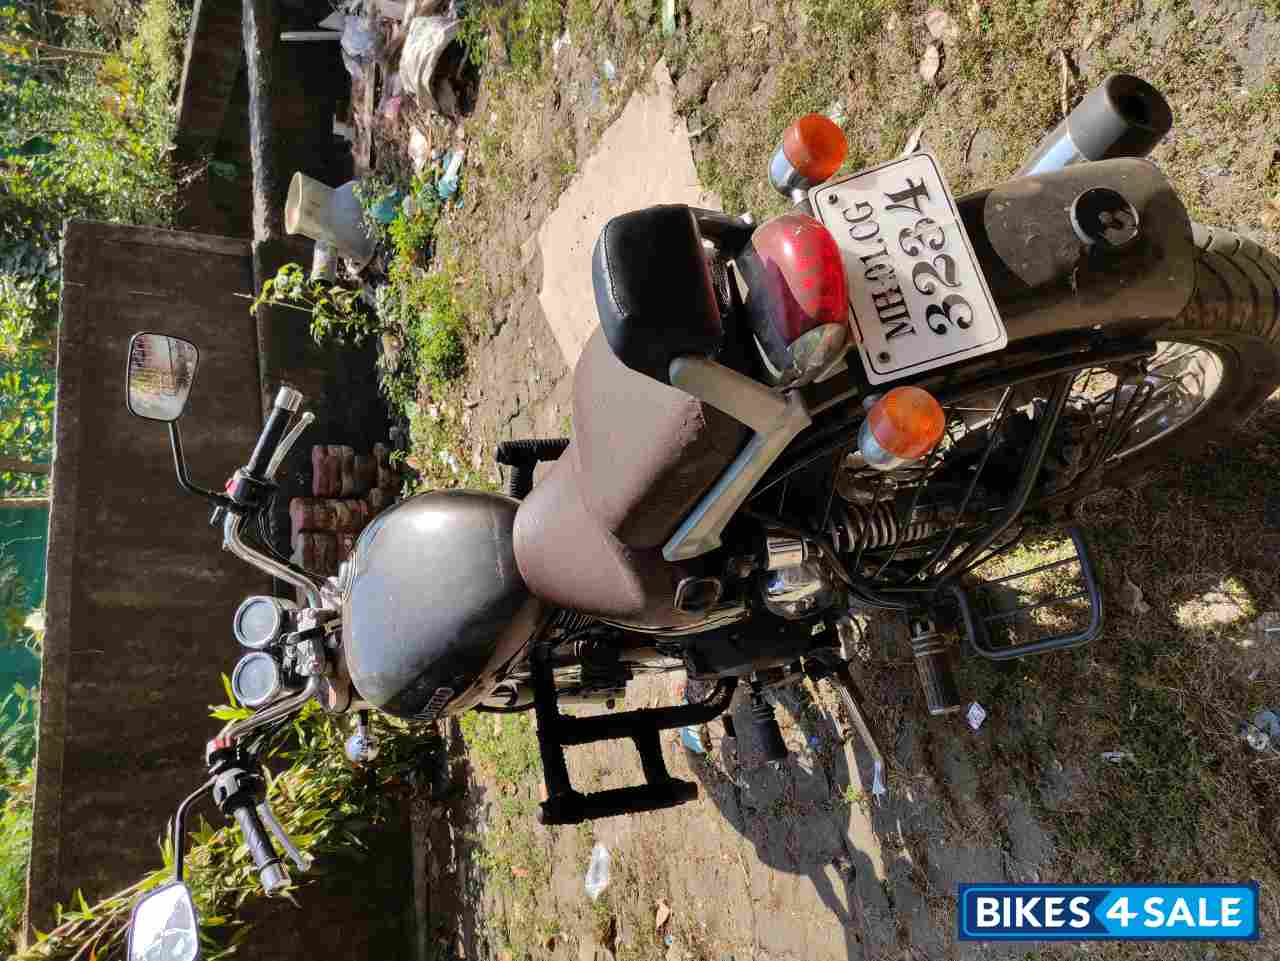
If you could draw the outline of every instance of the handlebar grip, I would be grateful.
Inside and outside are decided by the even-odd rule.
[[[276,449],[287,430],[290,419],[301,403],[302,399],[301,393],[288,387],[281,387],[277,394],[274,404],[251,456],[245,467],[245,472],[255,480],[266,481],[266,469]]]
[[[287,870],[281,862],[254,808],[246,804],[236,808],[233,812],[255,864],[258,868],[261,882],[267,894],[274,894],[291,883]]]

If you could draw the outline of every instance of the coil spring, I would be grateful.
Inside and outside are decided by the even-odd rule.
[[[845,552],[883,548],[924,538],[937,531],[939,525],[931,518],[922,518],[904,527],[899,522],[894,504],[890,502],[878,502],[870,505],[846,504],[843,510],[843,519],[837,519],[831,526],[832,539],[838,550]]]
[[[595,619],[588,615],[569,610],[562,609],[556,612],[551,621],[550,628],[560,630],[566,634],[572,634],[584,629],[594,623]]]

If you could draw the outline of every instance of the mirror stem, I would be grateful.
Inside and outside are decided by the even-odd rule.
[[[176,420],[168,423],[176,473],[181,487],[190,493],[203,497],[219,506],[230,509],[234,509],[234,503],[225,495],[198,487],[191,482],[188,476],[179,428]]]
[[[174,850],[175,870],[175,880],[181,884],[184,880],[185,823],[188,808],[212,788],[215,779],[211,778],[191,794],[179,805],[174,821],[172,841]]]

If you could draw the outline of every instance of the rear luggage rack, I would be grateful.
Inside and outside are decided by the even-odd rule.
[[[537,644],[531,657],[537,734],[547,796],[538,813],[539,822],[549,825],[575,824],[592,819],[670,808],[698,797],[697,784],[670,776],[661,749],[660,731],[713,721],[728,708],[737,684],[736,678],[721,680],[707,698],[699,704],[635,710],[584,718],[561,715],[546,644]],[[573,788],[568,771],[563,747],[630,738],[638,750],[646,783],[584,795]]]

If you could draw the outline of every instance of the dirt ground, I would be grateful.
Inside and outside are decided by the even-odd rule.
[[[963,691],[989,712],[976,734],[960,720],[926,717],[900,623],[869,624],[862,675],[889,759],[888,796],[870,798],[870,770],[828,690],[796,689],[779,699],[792,758],[778,770],[762,762],[745,732],[736,757],[724,752],[718,723],[705,730],[706,755],[691,752],[673,735],[663,741],[673,773],[701,782],[701,799],[669,812],[549,831],[534,824],[539,769],[528,723],[474,718],[451,732],[450,781],[418,813],[431,924],[423,958],[700,959],[1181,958],[1280,957],[1280,755],[1253,755],[1236,736],[1239,721],[1280,702],[1280,642],[1264,630],[1280,620],[1280,400],[1201,455],[1172,464],[1140,488],[1095,497],[1083,515],[1108,604],[1106,633],[1088,649],[1003,665],[966,664]],[[537,296],[544,281],[537,232],[608,126],[661,58],[671,71],[702,183],[731,210],[767,215],[784,208],[764,179],[767,157],[790,118],[813,109],[838,117],[851,142],[850,169],[894,157],[918,124],[958,193],[1005,178],[1070,105],[1112,70],[1136,71],[1164,91],[1175,109],[1175,132],[1154,154],[1198,220],[1233,226],[1273,250],[1280,249],[1280,10],[1274,2],[981,0],[941,5],[950,16],[935,82],[923,82],[917,70],[929,42],[924,3],[881,0],[681,0],[673,36],[664,37],[657,0],[534,0],[518,7],[478,7],[491,26],[477,107],[456,132],[468,150],[462,203],[445,222],[438,250],[456,261],[473,306],[468,376],[455,390],[431,399],[448,430],[415,428],[422,464],[435,465],[438,445],[452,443],[462,474],[427,469],[425,483],[498,482],[492,447],[503,438],[568,434],[572,377]],[[996,946],[955,943],[955,884],[1004,879],[1074,882],[1261,881],[1264,941],[1256,944]],[[589,790],[629,783],[638,773],[629,749],[592,747],[570,753],[574,781]],[[597,841],[612,852],[612,884],[596,903],[585,896],[582,877]],[[629,704],[668,703],[681,694],[678,676],[629,692]]]

